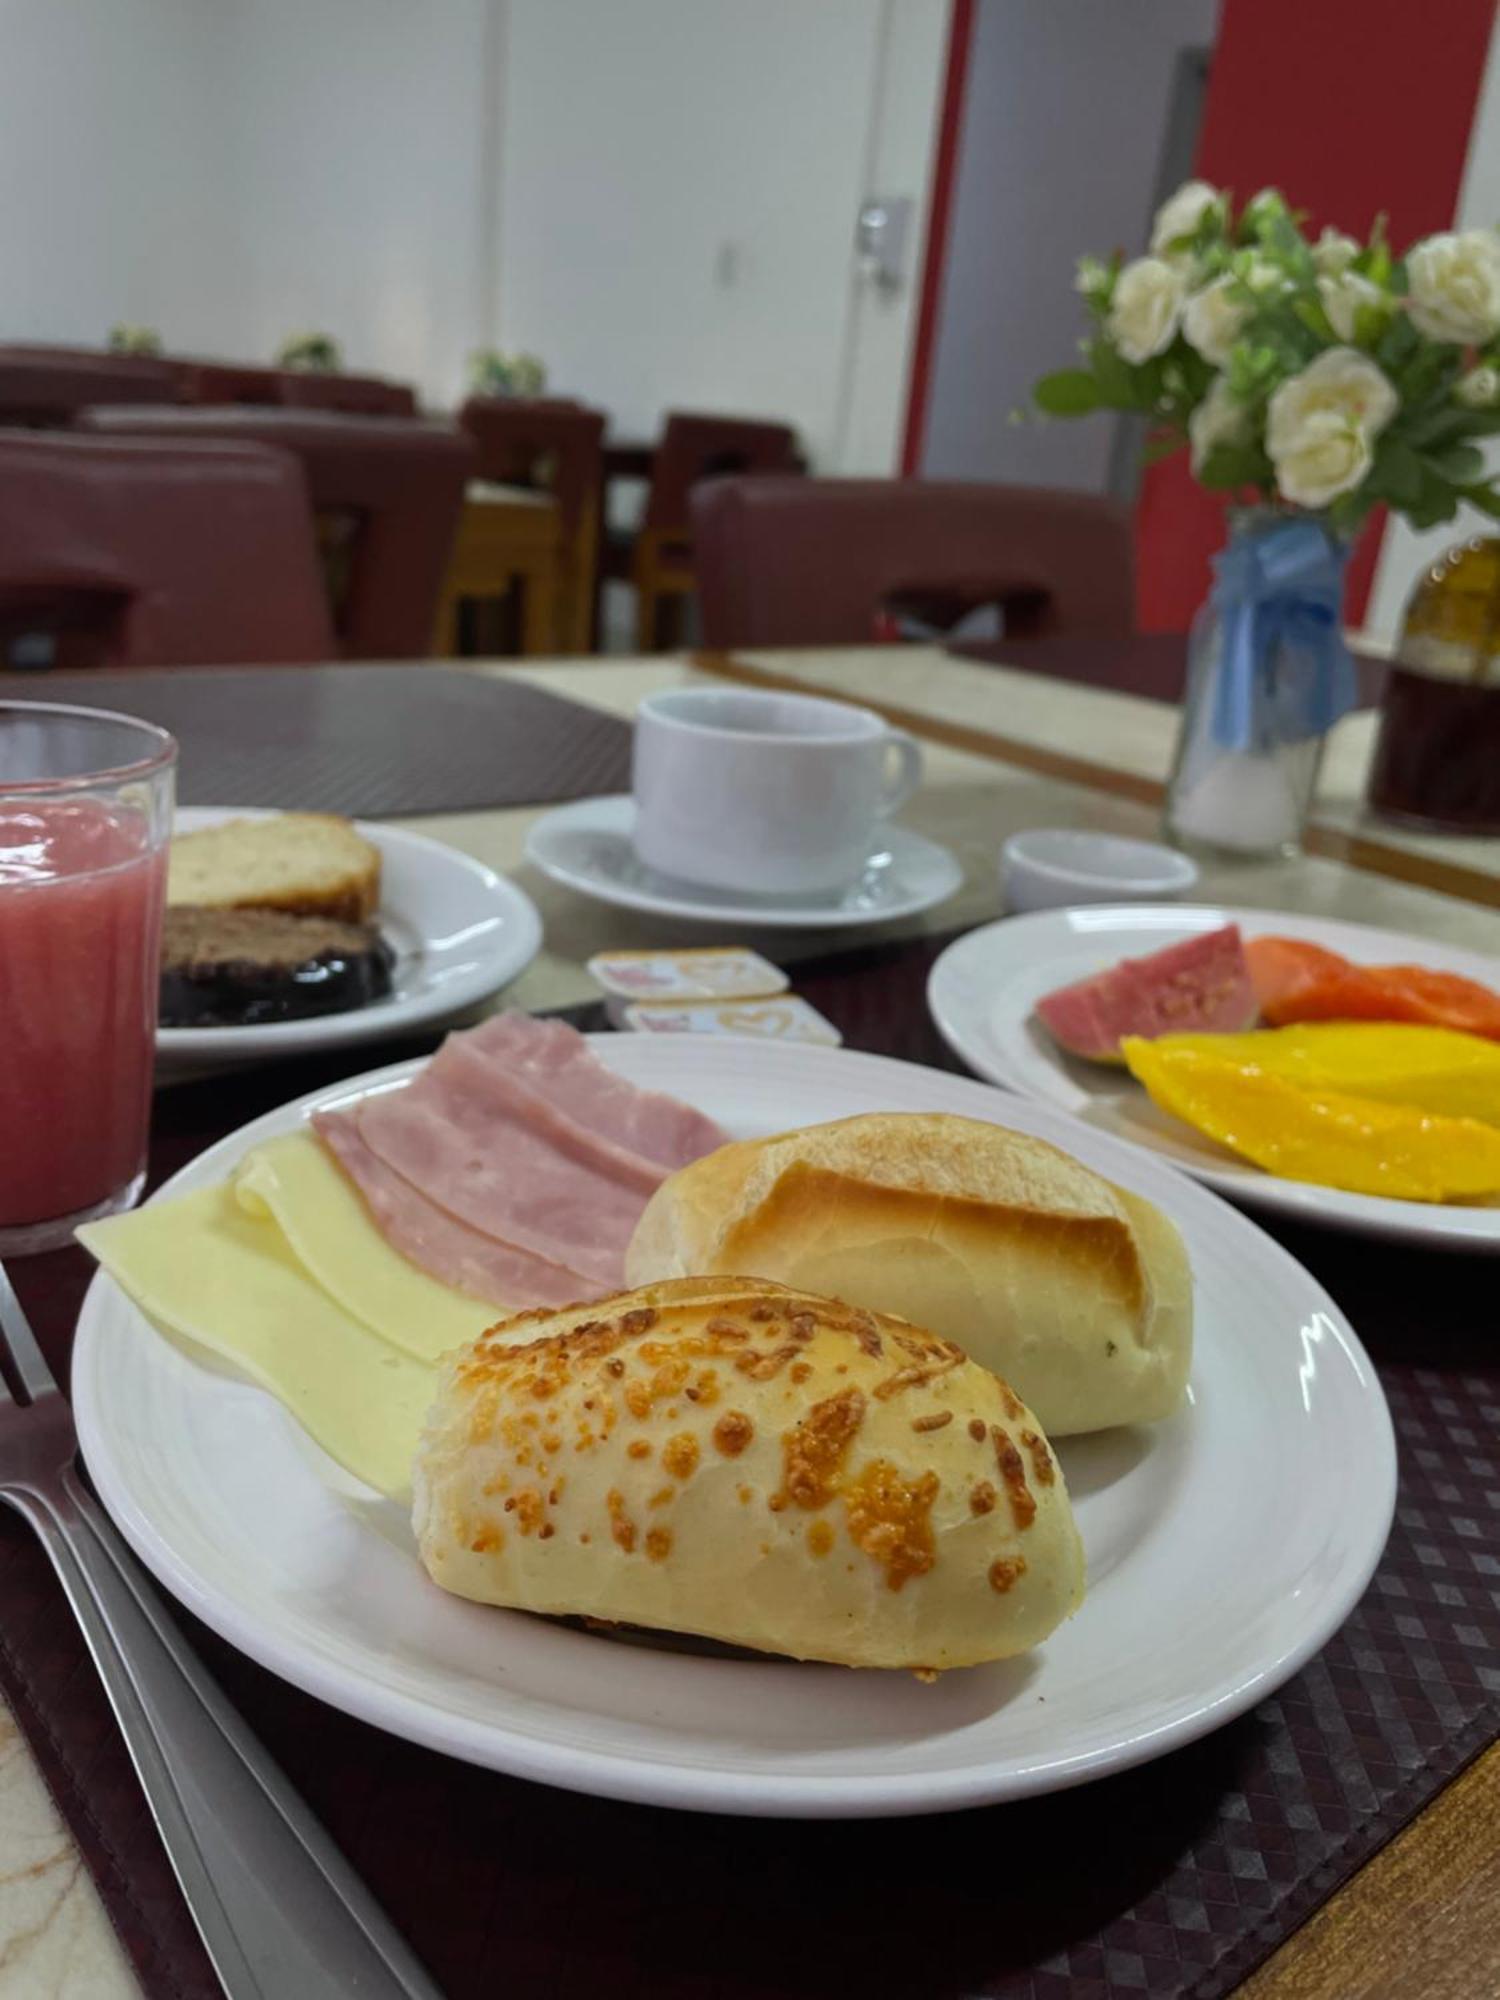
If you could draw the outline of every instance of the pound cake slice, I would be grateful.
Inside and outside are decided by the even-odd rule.
[[[348,819],[329,814],[288,812],[265,820],[239,819],[172,838],[169,857],[168,903],[214,909],[264,908],[358,923],[372,918],[379,904],[381,860],[378,850],[360,835]]]

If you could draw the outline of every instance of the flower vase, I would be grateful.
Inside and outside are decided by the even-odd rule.
[[[1168,836],[1182,847],[1243,859],[1288,855],[1300,849],[1327,730],[1355,702],[1354,668],[1342,638],[1342,603],[1349,547],[1319,517],[1266,511],[1234,516],[1230,541],[1215,561],[1216,583],[1193,625],[1181,726],[1166,796],[1165,821]]]

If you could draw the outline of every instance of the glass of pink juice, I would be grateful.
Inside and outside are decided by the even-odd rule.
[[[53,1248],[68,1241],[77,1223],[130,1206],[144,1182],[153,1072],[161,923],[177,749],[167,732],[126,716],[57,704],[0,701],[0,1257]]]

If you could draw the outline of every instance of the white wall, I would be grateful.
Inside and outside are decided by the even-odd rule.
[[[229,342],[235,327],[235,271],[224,224],[229,204],[228,157],[220,118],[227,12],[202,0],[0,0],[0,339],[101,343],[116,320],[158,325],[171,345],[191,350]]]
[[[349,366],[410,378],[438,405],[461,394],[468,353],[493,342],[541,352],[556,386],[608,409],[618,430],[652,434],[668,405],[788,417],[824,467],[888,472],[895,463],[949,0],[396,0],[0,0],[0,337],[96,342],[120,319],[156,325],[170,351],[265,361],[289,333],[318,328],[338,338]],[[860,282],[852,246],[856,210],[867,193],[913,199],[906,287],[888,295]]]
[[[415,380],[432,400],[448,402],[461,390],[466,355],[483,341],[489,261],[487,196],[484,187],[491,0],[231,0],[221,7],[229,29],[225,97],[242,304],[237,351],[268,357],[289,333],[316,328],[339,338],[347,365]]]
[[[504,60],[498,312],[502,345],[533,349],[547,360],[553,387],[601,403],[624,433],[653,434],[665,406],[783,417],[795,423],[822,467],[874,452],[888,470],[910,293],[876,330],[895,358],[884,429],[870,410],[872,379],[867,370],[853,399],[845,393],[858,313],[852,238],[860,198],[869,191],[921,195],[947,9],[933,0],[755,0],[510,0]],[[905,106],[886,120],[884,142],[872,131],[888,89],[904,87]],[[908,183],[869,190],[865,176],[878,169]],[[888,86],[885,53],[900,67]]]
[[[1037,376],[1070,363],[1086,321],[1072,283],[1078,254],[1143,249],[1157,181],[1172,77],[1179,50],[1213,44],[1218,0],[978,0],[922,464],[927,475],[1100,489],[1106,482],[1115,426],[1103,421],[1015,426],[1009,412],[1025,405]]]

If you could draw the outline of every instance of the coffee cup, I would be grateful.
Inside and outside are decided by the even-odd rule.
[[[839,890],[859,878],[875,844],[879,823],[899,809],[920,782],[923,755],[913,737],[892,728],[873,710],[820,697],[736,689],[691,688],[659,692],[641,701],[633,741],[634,845],[639,859],[651,870],[695,885],[753,895],[805,895]]]

